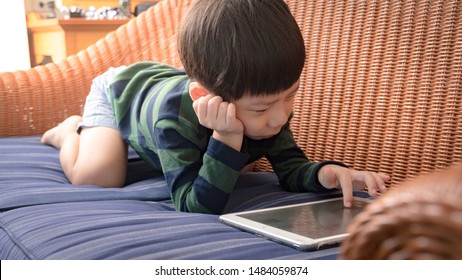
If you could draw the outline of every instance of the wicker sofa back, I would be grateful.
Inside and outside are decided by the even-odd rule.
[[[311,1],[287,0],[306,41],[307,56],[299,93],[295,101],[295,117],[291,123],[296,139],[311,160],[340,160],[355,168],[385,172],[392,175],[391,186],[421,173],[447,166],[462,160],[462,0],[415,0],[363,1],[353,0],[337,1],[321,0]],[[69,115],[81,113],[92,79],[110,67],[127,64],[142,60],[155,60],[181,67],[176,48],[176,32],[191,0],[164,0],[88,48],[62,61],[12,73],[0,73],[0,136],[11,136],[40,134]],[[256,165],[259,170],[271,169],[266,161],[261,161]]]

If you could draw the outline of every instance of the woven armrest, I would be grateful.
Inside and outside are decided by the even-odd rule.
[[[176,35],[182,15],[187,7],[181,0],[174,1],[163,1],[127,23],[86,49],[57,63],[51,63],[24,71],[8,72],[0,73],[0,136],[37,135],[54,126],[70,115],[81,114],[92,80],[110,67],[126,65],[143,60],[154,60],[181,67],[176,50]]]
[[[42,133],[46,129],[52,127],[69,115],[81,113],[85,97],[88,92],[90,81],[84,77],[91,74],[92,68],[83,68],[81,61],[77,55],[57,64],[52,63],[25,71],[19,71],[12,73],[0,73],[0,136],[30,135]]]
[[[422,176],[402,185],[375,201],[357,216],[349,228],[350,234],[342,244],[341,257],[347,259],[462,259],[462,165],[457,165],[446,170]]]

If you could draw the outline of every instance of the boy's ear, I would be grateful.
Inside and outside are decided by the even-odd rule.
[[[201,97],[205,96],[209,94],[209,91],[201,84],[197,82],[191,82],[189,88],[189,93],[192,100],[195,101]]]

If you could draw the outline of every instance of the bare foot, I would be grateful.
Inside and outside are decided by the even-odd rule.
[[[78,123],[82,121],[82,117],[75,115],[68,118],[59,124],[55,127],[50,129],[44,133],[41,139],[41,143],[50,145],[58,149],[60,149],[62,145],[63,141],[65,137],[68,133],[75,133],[77,128]]]

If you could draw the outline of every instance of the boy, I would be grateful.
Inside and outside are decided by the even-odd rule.
[[[387,175],[350,169],[340,162],[310,162],[296,144],[289,127],[293,104],[305,58],[304,42],[297,24],[283,0],[197,0],[183,22],[179,36],[179,51],[185,72],[162,64],[145,62],[110,70],[94,80],[85,108],[83,118],[74,115],[44,134],[42,142],[59,148],[61,164],[70,181],[75,184],[92,184],[107,187],[121,187],[125,181],[128,144],[146,161],[156,169],[162,171],[170,188],[173,202],[178,210],[222,214],[239,175],[245,166],[263,156],[268,158],[282,185],[292,191],[322,191],[339,187],[343,189],[345,206],[350,208],[353,188],[368,188],[371,195],[386,191],[385,182],[389,179]]]

